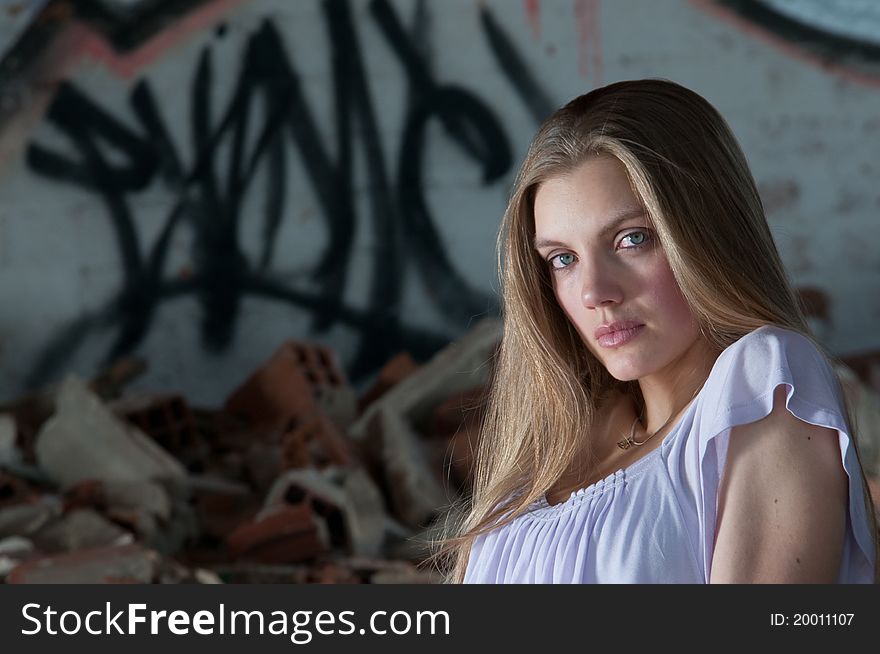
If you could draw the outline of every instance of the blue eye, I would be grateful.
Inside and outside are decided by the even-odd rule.
[[[648,240],[648,234],[644,231],[634,231],[624,236],[621,240],[622,243],[625,240],[629,239],[630,247],[623,247],[623,249],[635,249],[644,246]]]
[[[550,259],[550,264],[552,268],[557,269],[561,269],[570,266],[574,262],[575,258],[573,254],[569,253],[564,253],[555,256]]]

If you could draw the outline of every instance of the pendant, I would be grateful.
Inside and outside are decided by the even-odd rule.
[[[630,438],[626,438],[617,442],[618,447],[623,450],[628,450],[632,446],[633,442]]]

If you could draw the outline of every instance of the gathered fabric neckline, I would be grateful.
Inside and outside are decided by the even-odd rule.
[[[661,451],[668,448],[695,407],[705,388],[705,384],[691,401],[685,411],[670,431],[662,440],[660,445],[648,453],[627,466],[619,469],[603,478],[587,486],[572,491],[566,500],[552,505],[546,500],[546,494],[532,504],[532,510],[538,510],[542,513],[555,512],[566,508],[592,496],[600,494],[616,486],[626,479],[632,479],[641,474],[646,467],[655,459],[659,457]]]

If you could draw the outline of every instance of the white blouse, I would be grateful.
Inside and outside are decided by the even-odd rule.
[[[873,546],[858,463],[845,420],[842,399],[829,362],[809,339],[794,331],[766,325],[737,340],[721,353],[700,392],[660,446],[628,467],[571,494],[567,501],[551,506],[543,499],[510,523],[476,538],[472,547],[464,580],[468,583],[708,583],[713,554],[718,493],[731,427],[760,420],[772,411],[774,390],[781,384],[787,385],[787,410],[803,421],[837,430],[842,464],[849,477],[849,509],[838,583],[874,583]]]

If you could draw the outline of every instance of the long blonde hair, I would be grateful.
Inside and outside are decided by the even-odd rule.
[[[502,291],[504,326],[473,471],[472,496],[467,504],[453,507],[434,559],[450,581],[461,582],[474,538],[514,519],[545,494],[562,476],[578,456],[591,460],[589,432],[602,399],[614,388],[632,395],[635,402],[643,402],[637,382],[617,382],[588,350],[557,303],[546,265],[533,248],[535,192],[544,181],[571,171],[590,157],[610,154],[624,165],[633,189],[649,215],[679,287],[698,322],[702,336],[720,351],[758,327],[772,323],[807,335],[830,360],[834,359],[813,337],[785,271],[767,223],[757,189],[743,153],[723,117],[703,97],[671,81],[654,79],[614,83],[582,95],[555,112],[536,133],[520,171],[498,234],[498,264]],[[873,509],[863,473],[863,487],[876,550],[877,540]],[[848,424],[853,427],[850,408],[846,406]]]

